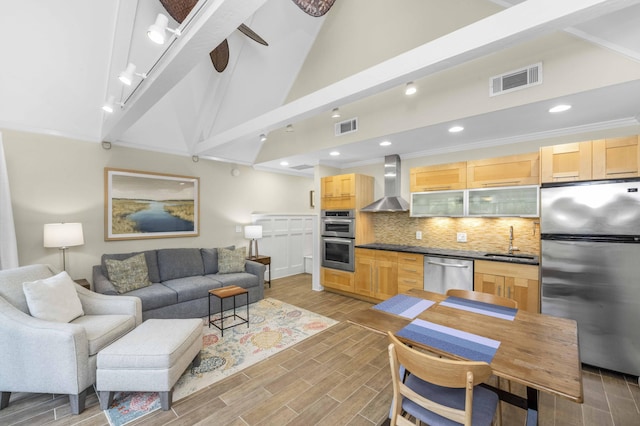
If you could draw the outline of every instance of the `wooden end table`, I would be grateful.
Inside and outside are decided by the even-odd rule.
[[[270,256],[266,256],[260,255],[259,256],[247,257],[246,259],[248,260],[257,262],[262,264],[268,267],[268,281],[264,281],[269,284],[269,288],[271,288],[271,265],[270,267],[271,260]]]
[[[209,304],[208,310],[209,316],[208,314],[209,329],[212,324],[221,331],[221,335],[224,336],[224,330],[239,325],[246,323],[249,328],[249,313],[248,290],[237,286],[229,286],[216,289],[209,290],[208,300]],[[236,297],[243,294],[246,295],[246,319],[236,314]],[[216,297],[220,300],[220,318],[212,320],[211,317],[211,297],[212,295]],[[230,297],[233,297],[233,314],[231,315],[223,316],[224,309],[223,308],[223,300]],[[232,318],[240,320],[240,321],[232,325],[224,327],[224,320],[228,318]],[[220,327],[216,322],[220,321]]]
[[[81,278],[82,279],[78,279],[74,280],[76,283],[89,290],[91,290],[90,285],[90,284],[87,279]]]

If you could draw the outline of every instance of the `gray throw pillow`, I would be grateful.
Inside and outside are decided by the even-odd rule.
[[[144,253],[139,254],[123,260],[105,259],[105,261],[110,280],[116,289],[120,294],[151,285],[149,278],[147,265]]]
[[[240,247],[235,249],[218,248],[218,273],[222,274],[244,272],[245,270],[246,247]]]

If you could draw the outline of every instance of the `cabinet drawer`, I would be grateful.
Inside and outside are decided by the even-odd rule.
[[[342,271],[326,268],[321,268],[321,283],[324,287],[331,288],[344,291],[353,292],[354,288],[354,273]]]
[[[522,278],[527,279],[538,280],[539,270],[538,266],[534,265],[526,265],[503,262],[481,261],[474,261],[474,272],[479,273]]]
[[[424,255],[413,253],[408,253],[398,252],[398,257],[397,259],[399,264],[414,265],[419,266],[421,271],[423,269],[424,261]]]

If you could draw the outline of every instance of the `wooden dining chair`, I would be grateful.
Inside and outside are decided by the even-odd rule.
[[[518,309],[518,305],[517,301],[512,299],[495,295],[488,293],[479,292],[470,290],[454,289],[448,289],[446,295],[456,297],[488,303],[506,307]]]
[[[485,381],[492,373],[491,367],[485,362],[452,360],[431,356],[413,349],[399,341],[392,333],[388,332],[390,343],[388,347],[393,387],[393,399],[391,413],[391,425],[413,425],[410,421],[401,415],[404,411],[415,417],[417,426],[422,422],[432,425],[450,425],[452,421],[467,426],[493,425],[498,407],[498,396],[490,390],[476,385]],[[406,374],[401,374],[401,366],[405,369]]]

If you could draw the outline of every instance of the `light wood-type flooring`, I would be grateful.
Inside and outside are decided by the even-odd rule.
[[[174,403],[170,412],[157,411],[131,424],[136,425],[320,425],[367,425],[382,424],[386,420],[391,398],[391,389],[385,336],[347,322],[350,312],[370,307],[368,303],[326,292],[311,291],[311,275],[303,274],[272,281],[272,288],[265,288],[266,295],[338,320],[339,324],[230,377]],[[585,366],[583,375],[585,404],[577,404],[541,393],[539,425],[605,425],[628,426],[640,424],[640,391],[636,377],[626,376]],[[77,416],[70,416],[67,396],[62,395],[16,393],[12,395],[10,406],[0,412],[0,425],[109,425],[100,409],[96,396],[92,392],[88,397],[85,411]],[[524,424],[524,411],[504,404],[501,417],[505,426]],[[511,389],[519,393],[524,391],[514,384]]]

